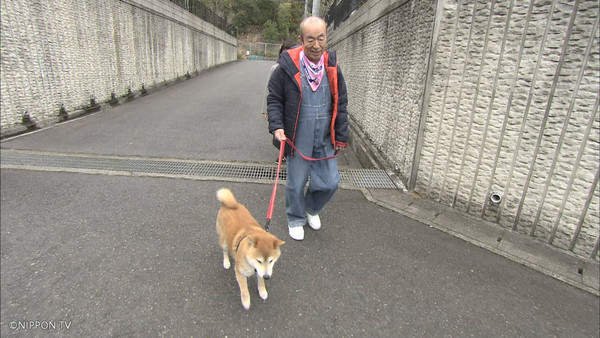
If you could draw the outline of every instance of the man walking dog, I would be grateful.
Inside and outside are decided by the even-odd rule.
[[[307,17],[300,25],[300,46],[286,51],[281,56],[269,82],[269,94],[267,100],[267,107],[269,122],[269,132],[273,133],[275,146],[280,147],[282,140],[290,139],[298,151],[294,151],[287,143],[284,152],[287,157],[286,209],[290,237],[296,240],[304,240],[304,226],[307,222],[312,229],[318,230],[322,227],[318,214],[330,200],[338,188],[339,176],[336,158],[314,161],[305,160],[298,152],[310,158],[323,158],[330,157],[341,148],[346,147],[348,138],[347,93],[345,82],[337,62],[336,53],[325,51],[327,41],[325,20],[318,17]],[[310,175],[310,183],[306,194],[304,189]]]

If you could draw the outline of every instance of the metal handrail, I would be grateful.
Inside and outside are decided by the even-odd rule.
[[[219,16],[210,9],[199,0],[169,0],[172,2],[185,9],[194,15],[212,24],[222,30],[235,37],[235,32],[234,28],[227,24],[227,21]]]

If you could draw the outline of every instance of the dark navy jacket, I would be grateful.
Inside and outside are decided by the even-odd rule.
[[[284,129],[286,137],[295,142],[296,132],[302,94],[299,53],[303,50],[301,46],[283,52],[278,62],[279,66],[272,73],[268,86],[267,108],[269,120],[269,132],[273,133],[276,129]],[[347,93],[346,85],[340,69],[337,63],[336,52],[326,52],[324,54],[324,61],[332,95],[332,106],[331,141],[333,146],[346,147],[348,138]],[[291,147],[286,144],[285,154],[291,154]],[[279,148],[280,142],[274,138],[273,142],[275,146]]]

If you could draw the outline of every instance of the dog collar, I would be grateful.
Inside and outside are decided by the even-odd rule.
[[[237,244],[236,249],[235,251],[237,252],[242,241],[247,237],[249,236],[247,234],[245,235],[239,240]]]

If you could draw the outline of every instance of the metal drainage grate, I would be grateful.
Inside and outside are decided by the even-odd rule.
[[[144,175],[159,175],[201,179],[238,179],[259,182],[271,181],[275,179],[278,167],[266,165],[241,163],[228,163],[205,161],[194,161],[172,160],[140,158],[125,158],[109,156],[95,156],[68,154],[54,154],[14,151],[3,151],[0,156],[2,166],[6,168],[10,167],[27,168],[42,170],[49,168],[69,170],[82,170],[105,171],[117,174],[122,173]],[[395,185],[385,171],[376,169],[349,169],[340,171],[340,186],[347,188],[369,188],[396,189]],[[286,180],[286,167],[281,167],[280,180]]]
[[[341,177],[340,182],[352,182],[353,185],[359,188],[370,188],[377,189],[375,188],[386,189],[396,189],[395,185],[387,174],[384,170],[374,169],[348,169],[348,170],[340,172]]]

